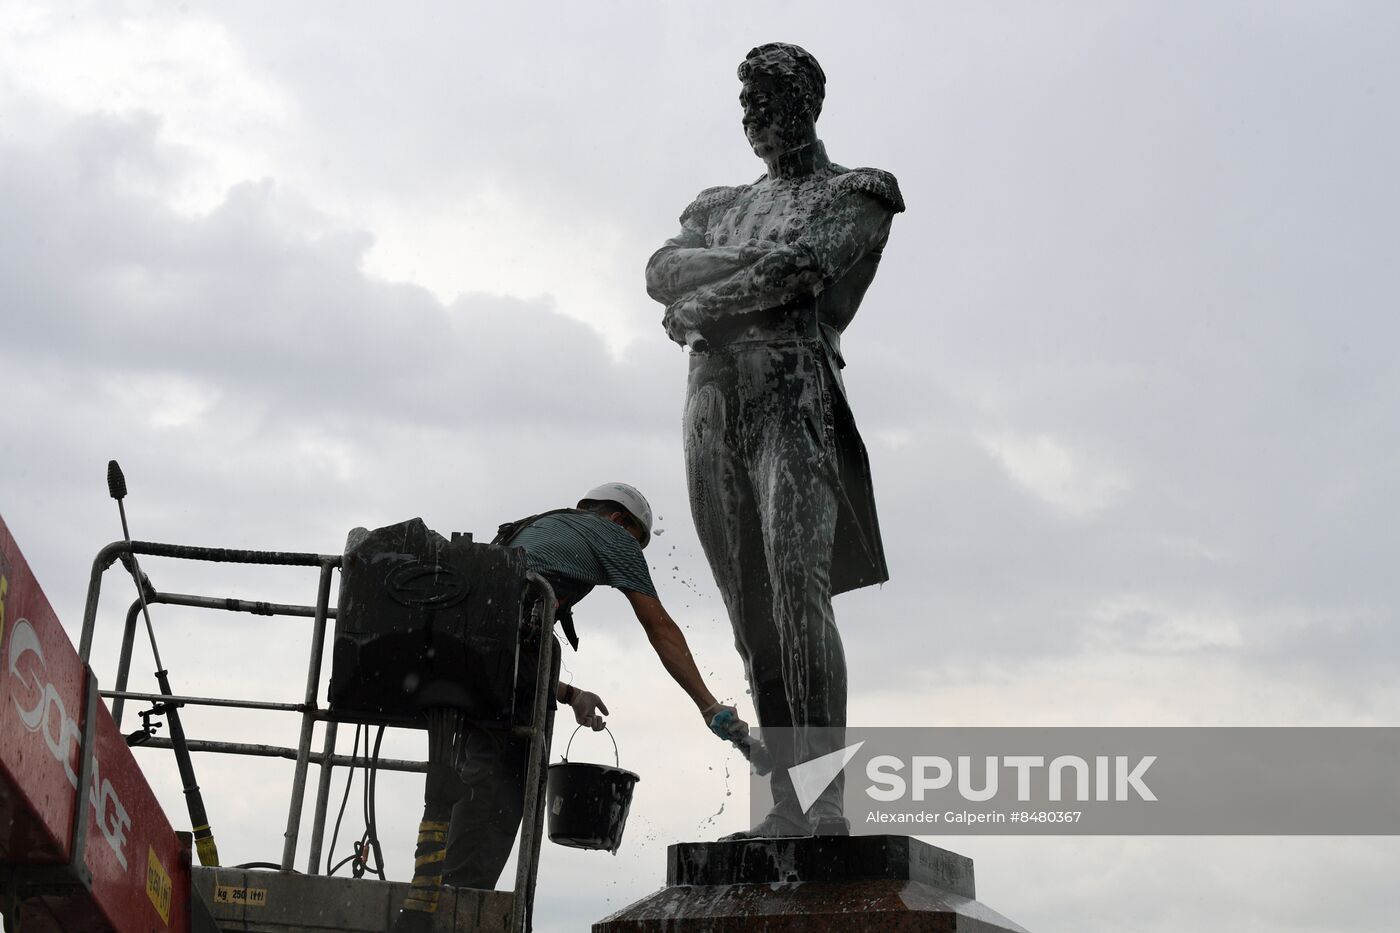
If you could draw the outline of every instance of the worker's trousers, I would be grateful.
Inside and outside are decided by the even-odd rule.
[[[487,730],[475,728],[469,732],[464,766],[458,772],[468,791],[452,808],[443,867],[443,882],[448,885],[491,890],[495,888],[508,858],[522,820],[530,743],[528,737],[512,735],[506,730]],[[554,696],[560,668],[560,648],[556,641],[545,727],[547,737],[552,734],[555,704]],[[541,780],[548,762],[541,760]],[[544,758],[548,757],[547,743]]]
[[[839,778],[805,815],[796,803],[786,767],[842,747],[848,691],[845,659],[831,604],[830,567],[839,492],[829,370],[819,340],[791,339],[734,345],[691,355],[684,425],[690,503],[696,529],[729,614],[759,720],[776,762],[772,782],[776,818],[805,829],[809,818],[841,815]]]

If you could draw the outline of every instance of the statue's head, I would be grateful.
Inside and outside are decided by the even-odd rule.
[[[743,86],[740,97],[745,133],[756,155],[766,159],[812,141],[815,137],[814,125],[820,113],[824,97],[825,75],[815,58],[800,46],[784,43],[770,43],[751,49],[737,71]]]

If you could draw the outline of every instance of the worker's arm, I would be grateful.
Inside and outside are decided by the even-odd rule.
[[[669,615],[657,598],[632,591],[624,591],[662,664],[675,681],[690,697],[702,714],[719,705],[706,686],[693,658],[681,629]]]

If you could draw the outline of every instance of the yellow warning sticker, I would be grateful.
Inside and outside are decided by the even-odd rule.
[[[148,861],[146,877],[146,893],[164,922],[168,927],[173,890],[171,878],[153,849],[148,846]]]
[[[267,889],[239,887],[224,885],[217,885],[215,892],[214,904],[229,905],[242,905],[250,907],[264,907],[267,902]]]

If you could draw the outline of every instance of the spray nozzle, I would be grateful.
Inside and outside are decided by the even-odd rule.
[[[117,460],[110,460],[107,469],[107,482],[110,496],[120,502],[127,494],[127,488],[125,479]]]

